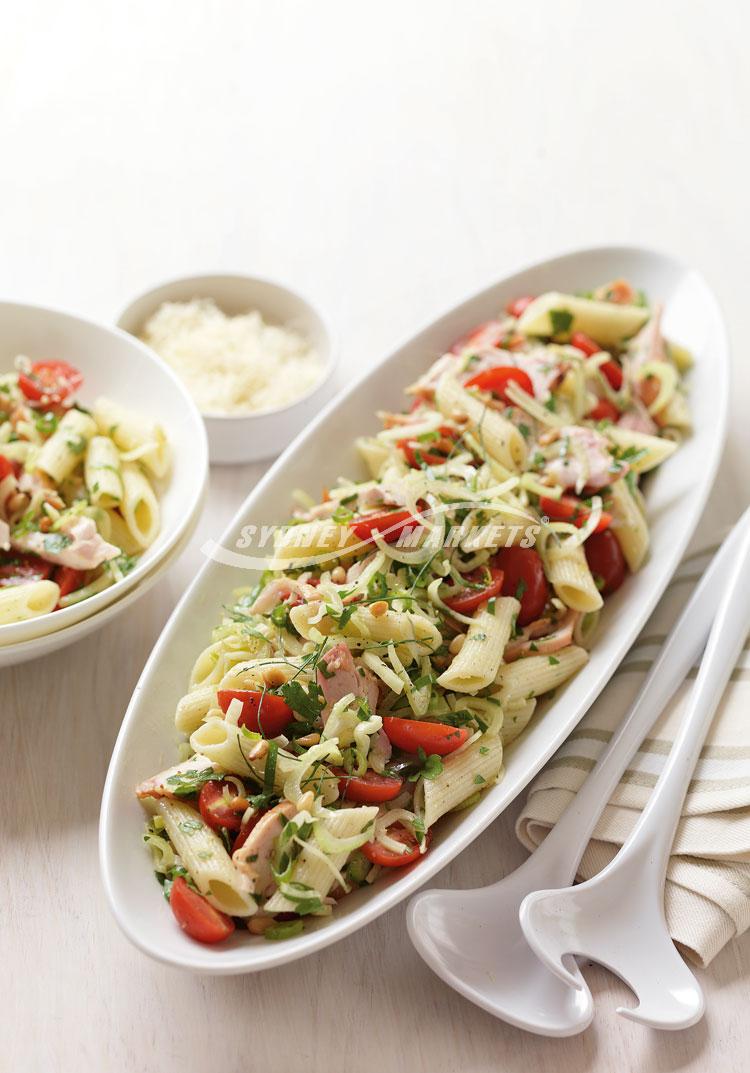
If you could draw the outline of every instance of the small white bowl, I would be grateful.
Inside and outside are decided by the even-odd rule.
[[[0,646],[13,646],[17,653],[19,645],[38,637],[63,630],[96,614],[137,586],[158,563],[167,558],[200,513],[206,489],[208,470],[208,453],[205,431],[197,408],[179,379],[151,350],[123,332],[59,311],[18,303],[0,302],[0,371],[11,371],[15,356],[22,353],[33,360],[45,358],[65,360],[80,370],[85,380],[79,396],[84,406],[102,394],[129,408],[158,420],[165,430],[172,454],[172,469],[160,494],[161,529],[154,543],[142,553],[134,569],[120,581],[92,597],[64,609],[23,622],[0,625]]]
[[[287,287],[267,280],[241,275],[206,275],[178,279],[164,283],[141,294],[122,311],[117,321],[118,327],[138,337],[149,317],[165,302],[185,302],[197,298],[212,298],[226,315],[236,315],[258,310],[267,322],[289,327],[310,341],[322,363],[321,378],[307,393],[285,407],[254,413],[231,415],[203,413],[208,437],[211,463],[239,464],[257,461],[277,456],[317,414],[331,393],[331,379],[337,362],[332,335],[324,319],[307,300]]]

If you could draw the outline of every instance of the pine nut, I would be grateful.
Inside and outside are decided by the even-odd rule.
[[[314,732],[295,739],[296,743],[304,747],[309,747],[319,743],[320,741],[320,734]]]
[[[247,928],[252,934],[259,935],[263,935],[267,929],[274,924],[274,918],[268,915],[256,913],[247,920]]]
[[[455,636],[449,645],[449,652],[454,655],[458,653],[464,645],[467,634],[462,633]]]
[[[373,603],[370,608],[372,616],[376,618],[380,618],[384,616],[388,610],[388,603],[382,599]]]

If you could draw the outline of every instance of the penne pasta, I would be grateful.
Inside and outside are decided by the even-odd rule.
[[[60,595],[59,585],[46,579],[24,584],[15,585],[0,589],[0,625],[24,621],[44,615],[53,611],[58,602]]]
[[[169,447],[165,433],[159,424],[104,397],[96,399],[93,409],[93,416],[100,433],[111,438],[120,451],[131,455],[131,461],[140,461],[155,478],[164,478],[168,472],[171,460]]]
[[[648,553],[649,545],[649,536],[647,524],[638,504],[623,478],[612,483],[608,505],[613,518],[612,530],[622,551],[629,569],[634,572],[640,569]]]
[[[84,458],[89,440],[96,434],[96,424],[90,416],[76,409],[71,409],[62,418],[56,430],[44,444],[36,457],[36,466],[55,481],[60,482],[70,475]]]
[[[112,440],[104,436],[94,436],[89,440],[86,450],[84,469],[84,478],[91,503],[104,508],[119,506],[123,498],[123,485],[119,453]]]
[[[132,463],[125,463],[122,467],[122,475],[123,495],[121,507],[122,515],[131,537],[142,548],[148,548],[158,536],[160,525],[160,514],[158,502],[152,486],[139,466]]]
[[[569,608],[586,613],[598,610],[603,605],[603,599],[593,578],[582,546],[565,542],[558,546],[551,542],[544,551],[545,570],[558,598]]]
[[[495,602],[495,610],[482,610],[475,614],[474,621],[470,627],[463,645],[447,670],[441,674],[437,680],[439,685],[446,689],[462,693],[476,693],[494,682],[502,662],[504,650],[520,608],[519,601],[510,597],[498,597]]]
[[[219,835],[205,824],[199,812],[186,803],[162,798],[156,802],[156,808],[163,821],[173,846],[198,889],[216,909],[233,916],[250,916],[258,909],[251,895],[244,890],[242,877],[234,865]]]
[[[499,690],[494,696],[500,701],[505,710],[547,693],[561,685],[581,669],[588,660],[588,653],[582,648],[572,645],[558,651],[553,655],[537,655],[529,656],[501,666],[496,680]]]
[[[424,798],[423,815],[425,826],[429,828],[447,813],[481,790],[485,789],[498,778],[502,769],[503,747],[501,738],[479,738],[481,739],[445,759],[442,773],[433,780],[425,780],[423,787]]]
[[[526,456],[526,444],[523,436],[517,427],[495,410],[490,408],[478,398],[460,385],[451,373],[447,371],[441,379],[436,389],[436,402],[441,412],[449,417],[459,414],[468,417],[469,427],[484,451],[509,471],[514,472],[520,469]]]

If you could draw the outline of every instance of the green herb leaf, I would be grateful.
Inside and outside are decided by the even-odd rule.
[[[551,334],[554,336],[567,334],[571,327],[573,322],[573,316],[568,310],[560,309],[554,309],[549,311],[549,316],[551,327]]]

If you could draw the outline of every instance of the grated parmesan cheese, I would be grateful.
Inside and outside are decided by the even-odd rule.
[[[228,317],[211,298],[196,299],[186,302],[165,302],[146,322],[140,338],[163,358],[183,380],[201,411],[206,414],[233,414],[262,412],[286,406],[308,392],[321,378],[323,367],[318,355],[306,339],[291,329],[266,323],[258,311]]]

